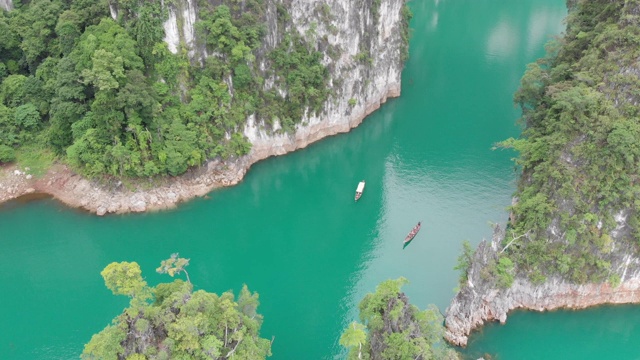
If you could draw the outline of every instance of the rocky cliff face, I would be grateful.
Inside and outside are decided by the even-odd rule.
[[[3,10],[9,11],[13,9],[13,5],[12,0],[0,0],[0,8],[5,9]]]
[[[516,309],[543,311],[561,308],[578,309],[603,304],[640,303],[640,251],[638,247],[640,210],[635,186],[639,168],[635,158],[622,166],[615,166],[619,158],[629,158],[638,139],[632,131],[624,130],[618,132],[625,137],[630,137],[629,144],[617,144],[613,124],[637,127],[640,100],[636,85],[640,79],[639,53],[637,45],[616,40],[636,33],[640,22],[640,3],[636,1],[593,0],[588,2],[570,1],[566,32],[560,49],[549,67],[549,72],[539,76],[529,72],[524,76],[521,89],[516,96],[529,102],[522,109],[527,126],[523,140],[552,150],[536,153],[520,147],[523,173],[519,186],[519,203],[514,204],[511,222],[519,236],[496,229],[492,242],[482,242],[474,254],[467,276],[467,282],[453,300],[446,313],[447,340],[458,345],[466,345],[469,333],[487,321],[505,322],[509,311]],[[594,112],[584,116],[585,123],[575,123],[572,108],[560,106],[562,96],[577,89],[588,90],[592,96],[608,100],[600,103],[602,114],[615,114],[610,118]],[[538,93],[523,94],[544,82]],[[545,76],[559,73],[563,69],[572,69],[562,76]],[[559,141],[551,139],[558,135],[566,137]],[[532,201],[533,197],[552,200]],[[549,207],[540,213],[540,205]],[[532,88],[531,78],[538,82]],[[619,179],[620,185],[612,186]]]
[[[267,33],[264,38],[263,53],[276,47],[282,34],[277,17],[276,5],[284,5],[290,14],[292,24],[286,25],[320,47],[333,49],[340,55],[333,58],[325,51],[323,63],[330,71],[331,95],[320,112],[314,115],[307,113],[293,133],[284,134],[272,131],[278,129],[278,123],[272,128],[253,118],[249,118],[244,133],[253,145],[249,156],[251,163],[275,155],[280,155],[305,146],[324,137],[347,131],[361,123],[365,116],[377,109],[389,97],[397,97],[400,93],[401,70],[403,66],[402,51],[404,44],[402,37],[402,10],[405,0],[381,0],[377,6],[370,0],[331,0],[327,1],[313,0],[284,0],[280,1],[266,1]],[[171,51],[176,52],[184,45],[193,58],[207,57],[206,50],[197,46],[194,26],[197,19],[197,6],[195,0],[180,0],[169,6],[169,19],[164,23],[165,39]],[[370,56],[370,61],[357,61],[356,55],[363,52]],[[262,70],[266,67],[265,60],[258,57]]]
[[[341,132],[345,132],[356,126],[369,114],[378,108],[389,97],[399,96],[402,65],[401,54],[402,41],[401,36],[401,12],[404,0],[381,1],[377,18],[373,18],[368,10],[371,5],[369,1],[312,1],[298,0],[291,3],[292,18],[303,34],[313,21],[307,16],[325,2],[332,9],[333,23],[337,28],[333,35],[326,26],[319,27],[317,33],[318,38],[327,37],[329,45],[337,46],[341,53],[339,59],[333,60],[326,54],[324,61],[331,71],[333,96],[326,102],[323,111],[315,116],[307,116],[296,130],[296,134],[272,136],[260,129],[260,125],[250,121],[244,132],[254,145],[250,157],[257,160],[273,155],[279,155],[305,146],[324,137]],[[367,49],[372,58],[372,64],[360,64],[354,58],[361,49]],[[355,99],[355,105],[349,105],[349,99]]]
[[[134,212],[170,208],[195,196],[202,196],[213,189],[238,183],[252,164],[269,156],[280,155],[301,148],[324,137],[347,131],[356,126],[390,97],[399,97],[404,46],[402,10],[406,0],[265,0],[267,29],[263,44],[256,59],[266,73],[265,53],[279,45],[283,32],[277,17],[277,6],[285,6],[291,18],[286,31],[296,31],[324,53],[323,64],[329,69],[331,94],[321,110],[313,114],[307,112],[292,133],[279,132],[279,123],[269,126],[253,117],[249,118],[243,132],[252,144],[252,151],[246,156],[226,161],[212,160],[180,177],[166,179],[141,189],[129,190],[119,184],[109,187],[83,179],[63,167],[58,167],[45,176],[46,181],[27,178],[28,170],[12,168],[0,169],[0,190],[0,202],[34,192],[42,192],[50,194],[71,206],[83,208],[97,214]],[[171,51],[176,52],[186,49],[194,61],[200,61],[207,56],[206,49],[198,47],[195,28],[198,14],[197,0],[175,0],[164,2],[170,13],[164,25],[166,43]],[[115,2],[110,5],[111,17],[118,18],[118,10]],[[356,60],[356,54],[365,53],[368,57],[366,61]],[[0,6],[11,7],[11,0],[0,0]],[[328,47],[334,50],[332,56],[326,51]],[[274,83],[266,76],[265,84]]]
[[[381,315],[382,319],[382,327],[378,330],[371,330],[368,337],[370,341],[367,348],[371,360],[379,360],[388,359],[385,355],[385,351],[389,346],[388,338],[396,334],[396,336],[408,337],[408,339],[425,339],[428,335],[423,333],[421,323],[416,317],[416,309],[411,306],[408,299],[404,293],[401,293],[389,299],[384,310]],[[431,358],[429,353],[417,355],[414,360],[423,360]],[[440,357],[438,359],[445,359]],[[450,358],[455,359],[455,357]]]
[[[628,249],[624,246],[613,246],[612,257],[612,268],[621,277],[621,283],[615,287],[607,283],[573,284],[558,276],[548,278],[541,284],[534,284],[524,275],[517,276],[510,288],[504,290],[498,286],[494,278],[488,275],[487,270],[491,263],[496,261],[501,250],[500,244],[506,234],[497,226],[491,242],[482,241],[473,257],[473,261],[467,275],[468,280],[464,287],[455,297],[446,311],[446,328],[445,339],[458,346],[466,346],[469,334],[489,321],[498,321],[505,323],[509,312],[516,309],[524,309],[538,311],[544,311],[562,308],[579,309],[602,304],[640,303],[640,259],[629,254]]]

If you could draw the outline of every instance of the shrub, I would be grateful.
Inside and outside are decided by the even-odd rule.
[[[8,146],[4,145],[0,145],[0,163],[7,163],[15,161],[16,157],[14,149]]]

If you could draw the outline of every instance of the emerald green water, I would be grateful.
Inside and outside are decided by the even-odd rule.
[[[172,280],[154,272],[160,261],[175,251],[191,259],[190,276],[197,287],[216,292],[239,290],[244,282],[261,296],[260,312],[265,316],[262,335],[273,340],[273,359],[339,359],[345,355],[337,343],[342,328],[357,316],[357,302],[380,281],[405,275],[411,282],[405,289],[412,302],[422,308],[432,302],[444,311],[456,287],[457,273],[453,270],[463,239],[475,243],[491,234],[490,222],[504,223],[514,184],[512,152],[490,150],[494,142],[519,134],[514,122],[519,114],[510,101],[527,63],[542,55],[548,35],[560,33],[565,12],[563,0],[468,0],[426,1],[410,2],[414,13],[411,57],[403,74],[402,98],[391,100],[353,132],[329,138],[296,153],[256,163],[240,185],[212,192],[208,199],[198,199],[166,212],[100,218],[64,207],[53,200],[5,205],[0,212],[0,359],[69,359],[78,357],[84,344],[126,306],[126,299],[113,296],[104,286],[99,273],[111,261],[138,261],[149,284]],[[505,359],[524,358],[519,351],[526,349],[529,357],[565,359],[588,343],[592,351],[579,358],[602,357],[636,350],[626,341],[638,336],[639,329],[624,322],[640,313],[633,307],[600,309],[575,314],[557,313],[543,315],[526,313],[514,315],[506,326],[491,326],[473,338],[469,353],[491,352]],[[402,251],[402,239],[419,220],[424,227],[409,247]],[[357,204],[352,199],[359,180],[367,179],[366,192]],[[594,340],[605,335],[608,346],[598,347]]]
[[[637,345],[637,340],[640,336],[640,307],[632,305],[602,307],[578,311],[558,311],[549,313],[517,312],[511,315],[505,325],[493,324],[486,326],[471,338],[466,353],[468,359],[475,359],[485,354],[491,354],[493,360],[519,359],[526,360],[553,359],[610,359],[623,360],[640,359],[640,351]]]

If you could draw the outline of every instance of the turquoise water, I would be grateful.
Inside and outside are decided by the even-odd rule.
[[[411,282],[405,289],[412,302],[422,308],[433,302],[444,311],[454,293],[458,275],[453,269],[464,239],[475,244],[491,234],[490,222],[504,223],[515,180],[510,151],[491,151],[492,144],[519,133],[514,123],[519,114],[511,99],[527,63],[542,55],[548,36],[561,32],[565,10],[563,0],[443,0],[410,2],[414,13],[411,57],[403,74],[402,98],[391,100],[352,132],[327,139],[289,155],[269,159],[254,165],[243,182],[235,187],[219,190],[167,212],[100,217],[69,209],[51,200],[4,206],[0,212],[0,359],[69,359],[78,357],[84,344],[126,306],[126,299],[113,296],[105,287],[99,273],[111,261],[138,261],[149,284],[172,280],[153,271],[173,251],[191,259],[190,276],[197,287],[215,292],[240,289],[243,283],[260,293],[264,338],[274,337],[273,359],[340,359],[344,353],[337,343],[342,328],[357,316],[357,302],[380,281],[405,275]],[[601,358],[615,351],[634,351],[617,333],[635,334],[635,328],[611,325],[608,308],[557,318],[564,313],[515,315],[507,326],[491,326],[473,338],[469,352],[493,352],[507,359],[518,358],[522,340],[511,335],[536,332],[538,344],[547,342],[571,348],[605,333],[610,344],[599,353]],[[406,249],[402,249],[403,238],[419,220],[423,224],[421,231]],[[366,178],[366,192],[357,204],[353,200],[356,184]],[[543,329],[551,326],[577,342],[562,342]],[[552,358],[532,341],[530,358]],[[595,318],[603,328],[591,326]],[[623,308],[624,315],[638,310]]]
[[[625,360],[640,359],[640,351],[637,345],[637,340],[640,336],[640,307],[631,305],[602,307],[578,311],[559,311],[548,313],[516,312],[511,315],[505,325],[493,324],[486,326],[471,338],[466,353],[468,359],[475,359],[485,354],[490,354],[492,360],[520,359],[524,360],[553,359],[608,359]]]

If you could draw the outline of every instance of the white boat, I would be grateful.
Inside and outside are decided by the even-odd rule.
[[[356,190],[355,197],[355,201],[358,201],[362,195],[365,186],[365,182],[363,179],[358,185]]]

